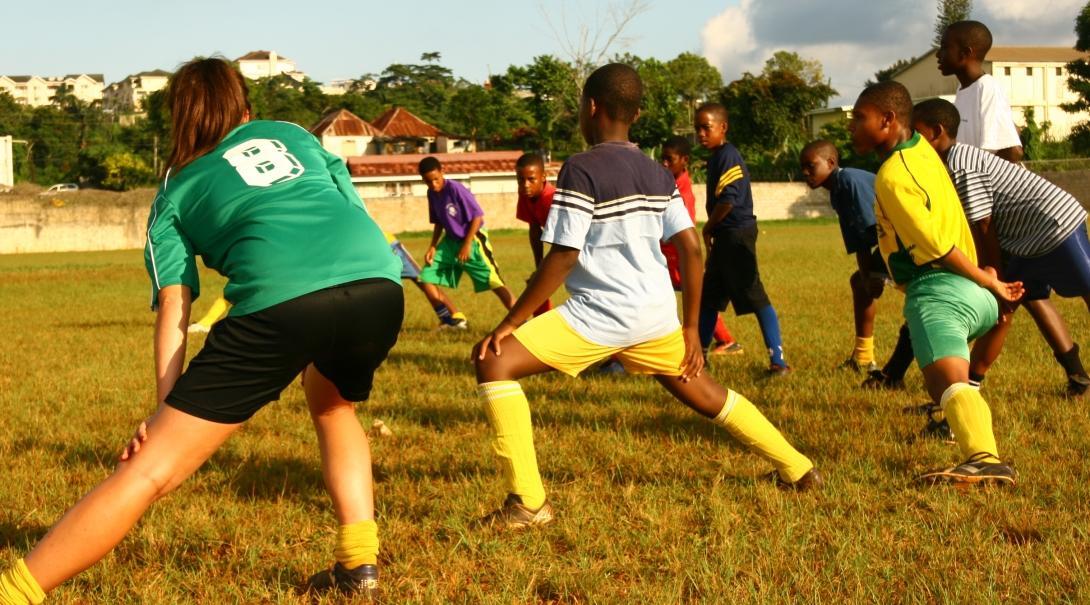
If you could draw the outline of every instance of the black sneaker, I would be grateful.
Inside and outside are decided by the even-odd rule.
[[[345,595],[357,595],[372,599],[378,596],[378,586],[379,574],[377,565],[365,564],[353,569],[347,569],[338,561],[333,567],[313,575],[307,581],[304,593],[319,594],[335,590]]]
[[[929,402],[923,404],[906,406],[902,408],[902,413],[906,415],[927,416],[931,416],[933,412],[937,411],[939,409],[939,405]]]
[[[880,390],[902,390],[906,387],[902,379],[895,379],[888,376],[880,369],[875,369],[868,372],[868,376],[863,382],[861,387],[865,389]]]
[[[776,378],[785,377],[791,374],[793,370],[790,366],[771,363],[769,367],[765,372],[767,377],[772,378]]]
[[[1090,390],[1090,377],[1085,374],[1072,374],[1068,376],[1068,382],[1066,392],[1067,396],[1072,397],[1080,397]]]
[[[848,359],[838,366],[838,368],[858,373],[861,372],[865,372],[869,374],[880,370],[876,362],[872,361],[865,365],[860,364],[858,361],[851,357],[848,358]]]
[[[792,483],[783,480],[777,471],[773,471],[766,476],[781,490],[803,492],[823,488],[824,481],[823,477],[816,468],[813,468],[796,481]]]
[[[527,507],[522,503],[521,497],[515,494],[508,494],[502,507],[488,514],[477,522],[477,526],[506,530],[518,530],[532,526],[551,524],[555,519],[555,512],[551,504],[546,501],[540,508],[535,510]]]
[[[956,439],[947,420],[944,418],[941,420],[936,420],[933,416],[929,416],[928,421],[924,428],[919,432],[922,438],[938,440],[948,444],[956,444]]]
[[[1016,482],[1016,474],[1011,464],[1000,462],[988,462],[983,459],[993,456],[986,452],[978,452],[962,463],[954,467],[932,471],[919,476],[919,481],[932,484],[941,483],[950,483],[956,486],[966,486],[978,484],[993,484],[1003,486],[1014,486]]]

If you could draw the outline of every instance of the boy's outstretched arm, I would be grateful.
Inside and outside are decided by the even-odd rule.
[[[1024,156],[1024,150],[1022,146],[1014,146],[996,151],[996,155],[1012,163],[1020,163]]]
[[[478,359],[483,359],[490,345],[496,355],[501,355],[500,343],[532,315],[533,311],[539,307],[558,289],[577,262],[579,253],[578,249],[553,244],[540,265],[529,281],[526,288],[507,315],[490,334],[485,337],[474,349],[474,356]]]
[[[542,227],[536,224],[529,225],[529,241],[535,264],[535,269],[541,265],[544,252],[544,245],[541,239],[543,232]]]
[[[699,241],[694,228],[687,228],[670,237],[670,241],[678,251],[681,280],[682,304],[683,312],[682,325],[685,344],[685,354],[681,367],[681,380],[685,382],[700,375],[704,366],[703,348],[700,342],[698,327],[703,275],[702,258]]]
[[[994,228],[991,223],[991,216],[970,224],[977,251],[978,260],[981,267],[989,266],[998,270],[1002,266],[1000,245]]]
[[[971,262],[969,258],[955,246],[950,252],[938,261],[947,269],[970,280],[991,292],[1002,301],[1009,302],[1017,302],[1022,296],[1024,292],[1022,281],[1009,283],[999,280],[995,270],[991,268],[982,269]]]

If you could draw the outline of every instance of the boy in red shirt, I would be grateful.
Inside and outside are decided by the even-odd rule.
[[[673,136],[663,144],[661,163],[673,176],[685,206],[694,224],[696,223],[695,197],[692,192],[691,181],[688,169],[691,153],[691,145],[688,140],[680,136]],[[715,344],[710,351],[714,354],[743,354],[743,347],[733,338],[720,315],[717,320],[713,336]],[[662,243],[661,248],[666,260],[672,284],[675,291],[680,291],[681,279],[677,249],[671,243]]]
[[[543,245],[541,238],[549,213],[555,189],[553,185],[547,181],[544,158],[536,153],[525,153],[516,161],[516,174],[518,185],[518,199],[515,218],[529,224],[529,241],[535,264],[535,272],[540,265],[543,257]],[[547,300],[533,312],[535,317],[552,309],[551,301]]]

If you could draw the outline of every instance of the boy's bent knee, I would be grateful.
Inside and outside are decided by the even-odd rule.
[[[135,457],[118,465],[115,476],[138,493],[146,497],[148,502],[153,502],[167,495],[173,491],[185,480],[186,476],[165,465],[147,464],[141,464],[138,453]]]

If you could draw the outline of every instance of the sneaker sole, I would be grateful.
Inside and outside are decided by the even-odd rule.
[[[955,487],[963,488],[993,484],[1002,487],[1014,487],[1017,481],[1012,477],[1008,476],[990,475],[978,475],[970,476],[941,471],[923,475],[918,479],[922,482],[934,485],[942,483],[947,483]]]

